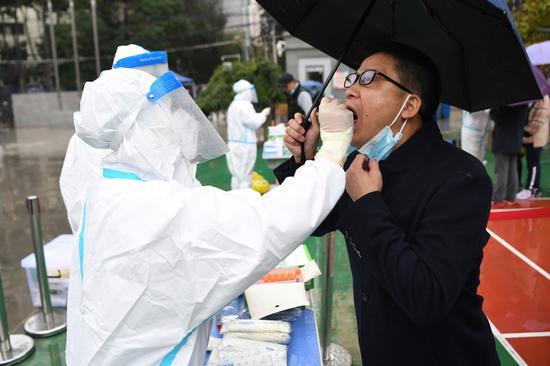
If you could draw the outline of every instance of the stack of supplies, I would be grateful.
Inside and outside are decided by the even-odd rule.
[[[265,366],[287,366],[287,346],[273,343],[255,341],[231,337],[224,337],[221,342],[212,352],[207,366],[256,366],[260,365]]]

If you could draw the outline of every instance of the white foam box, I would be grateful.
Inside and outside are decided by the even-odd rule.
[[[306,290],[305,283],[322,274],[315,262],[312,258],[306,246],[302,244],[278,265],[279,268],[286,268],[299,266],[302,272],[303,282],[285,282],[263,283],[255,284],[245,290],[245,295],[249,312],[252,319],[260,319],[266,316],[285,310],[301,306],[309,306],[310,304]]]
[[[73,247],[75,238],[73,235],[61,235],[44,245],[44,253],[47,271],[52,306],[57,307],[66,307],[68,292],[71,255],[71,248]],[[41,302],[37,276],[35,255],[32,253],[21,260],[21,266],[25,271],[32,303],[34,307],[41,307]]]

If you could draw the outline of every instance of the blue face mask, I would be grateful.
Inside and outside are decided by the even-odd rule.
[[[400,116],[405,106],[409,99],[410,95],[409,94],[393,121],[387,126],[386,126],[372,138],[357,150],[362,154],[365,155],[370,159],[372,159],[378,162],[387,158],[398,143],[402,136],[402,132],[408,120],[406,119],[398,133],[393,135],[391,128]]]

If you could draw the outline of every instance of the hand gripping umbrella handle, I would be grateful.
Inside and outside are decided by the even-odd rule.
[[[312,106],[305,117],[302,127],[304,128],[306,134],[307,130],[311,127],[312,123],[310,120],[310,117],[312,112],[315,107],[318,107],[319,103],[320,96],[322,95],[322,92],[324,92],[325,86],[320,90],[322,90],[317,96]],[[300,145],[301,147],[300,164],[304,164],[306,159],[305,154],[305,147],[304,142],[301,142]]]
[[[306,133],[309,128],[310,128],[312,123],[310,120],[311,115],[313,112],[314,108],[318,107],[319,105],[325,90],[339,66],[342,60],[345,55],[345,53],[337,63],[336,63],[328,77],[325,81],[322,87],[318,93],[311,107],[307,113],[304,120],[303,127]],[[305,151],[304,142],[300,142],[301,148],[300,164],[304,164],[306,159],[305,155]]]

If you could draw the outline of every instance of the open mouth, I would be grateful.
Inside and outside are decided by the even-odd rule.
[[[357,122],[358,116],[354,110],[350,107],[345,107],[353,113],[353,119],[354,123],[356,120]]]

